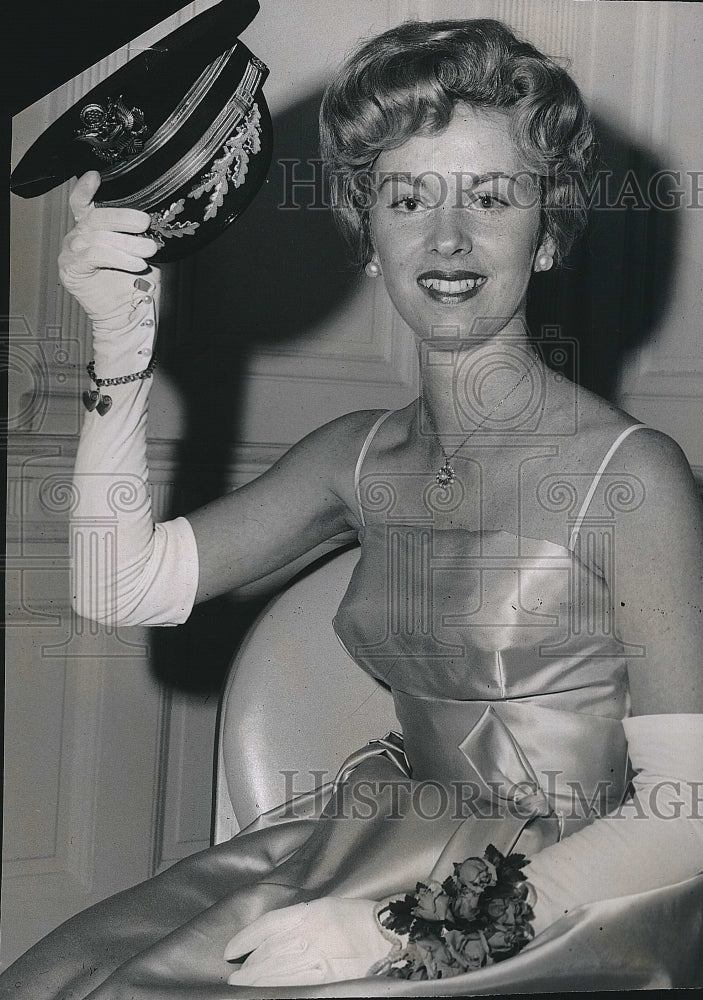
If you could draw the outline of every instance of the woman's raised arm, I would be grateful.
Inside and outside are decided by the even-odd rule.
[[[334,421],[303,439],[260,479],[190,515],[159,524],[153,522],[146,456],[147,401],[150,387],[160,285],[158,271],[146,265],[157,245],[144,235],[150,220],[148,214],[130,209],[96,208],[93,202],[101,177],[92,171],[78,180],[70,199],[77,226],[66,236],[58,264],[61,281],[87,312],[93,327],[93,360],[96,389],[84,395],[87,411],[76,460],[71,528],[72,594],[74,607],[79,615],[110,625],[176,625],[186,620],[195,602],[263,578],[349,527],[348,505],[341,497],[351,480],[354,434],[348,430],[365,424],[361,413]]]

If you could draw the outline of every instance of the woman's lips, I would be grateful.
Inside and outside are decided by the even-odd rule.
[[[417,283],[426,295],[434,301],[444,304],[456,304],[464,302],[476,296],[487,280],[486,276],[475,272],[463,271],[446,272],[435,270],[422,273],[418,278]]]

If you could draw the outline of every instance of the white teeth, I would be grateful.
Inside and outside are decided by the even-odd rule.
[[[448,280],[433,278],[424,278],[420,279],[420,283],[427,288],[438,291],[444,294],[461,294],[481,285],[487,280],[484,276],[476,279],[470,279]]]

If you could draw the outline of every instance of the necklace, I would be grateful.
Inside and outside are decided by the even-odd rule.
[[[529,376],[540,359],[539,355],[535,354],[533,361],[518,381],[510,390],[463,439],[455,449],[448,455],[439,439],[431,417],[428,412],[428,417],[435,433],[444,460],[442,465],[436,474],[435,478],[438,485],[446,490],[453,484],[456,478],[456,474],[451,462],[459,452],[466,444],[511,396]]]

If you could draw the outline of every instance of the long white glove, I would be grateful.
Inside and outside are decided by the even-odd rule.
[[[309,985],[364,977],[372,964],[387,956],[390,949],[389,941],[381,931],[374,913],[376,904],[373,900],[326,897],[272,911],[260,917],[230,940],[224,954],[225,960],[247,959],[227,980],[231,985],[266,986]]]
[[[634,781],[635,795],[632,802],[533,856],[526,874],[538,894],[533,925],[537,934],[570,910],[585,903],[614,898],[673,884],[703,871],[703,714],[666,714],[634,717],[623,721],[632,766],[638,773]]]
[[[198,580],[197,548],[191,526],[185,517],[153,525],[146,458],[147,400],[152,379],[144,379],[100,390],[111,398],[111,407],[102,415],[96,410],[86,413],[74,470],[74,503],[71,517],[72,603],[78,615],[109,625],[176,625],[186,620],[193,606]],[[101,380],[143,371],[148,366],[154,347],[160,285],[158,270],[148,269],[145,260],[156,251],[156,243],[140,235],[150,224],[148,214],[129,209],[96,209],[92,201],[101,179],[94,170],[80,178],[71,195],[71,205],[77,225],[66,237],[59,260],[60,281],[85,309],[93,324],[95,372]]]

